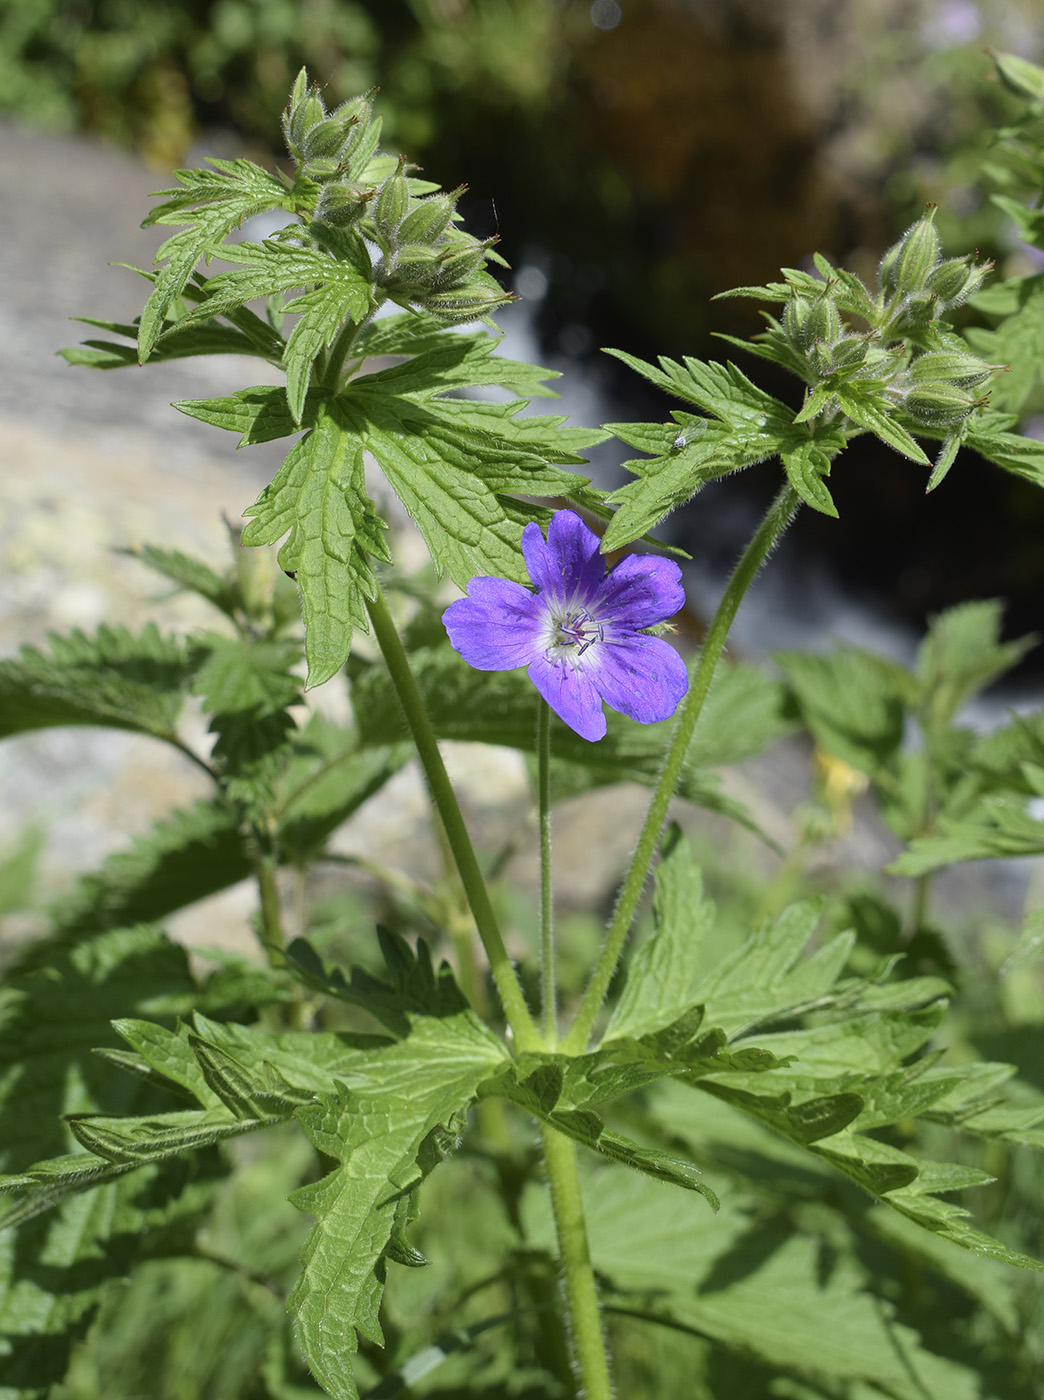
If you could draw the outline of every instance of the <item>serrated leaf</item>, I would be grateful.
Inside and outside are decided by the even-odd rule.
[[[233,395],[221,398],[176,401],[172,406],[189,416],[211,425],[241,434],[239,448],[292,435],[301,429],[314,426],[315,414],[304,413],[299,423],[291,415],[284,391],[272,386],[258,386],[239,391]],[[316,405],[323,403],[323,397],[317,393],[314,400]]]
[[[715,922],[716,906],[703,896],[702,875],[679,828],[673,827],[663,842],[661,860],[656,869],[654,905],[655,932],[630,959],[624,987],[603,1038],[607,1043],[623,1037],[637,1038],[671,1025],[692,1004],[691,990],[702,951],[703,940]]]
[[[505,1046],[466,1009],[448,1017],[404,1011],[409,1032],[394,1044],[376,1049],[361,1061],[351,1089],[341,1085],[335,1095],[322,1095],[315,1106],[298,1109],[297,1120],[316,1147],[342,1164],[320,1182],[295,1192],[291,1202],[317,1219],[302,1252],[302,1272],[289,1298],[301,1345],[316,1378],[335,1398],[358,1400],[350,1364],[359,1334],[376,1343],[384,1341],[377,1313],[384,1284],[384,1256],[402,1249],[403,1197],[412,1197],[424,1176],[454,1147],[464,1113],[481,1083],[505,1060]],[[396,959],[405,951],[392,944],[388,953]],[[404,964],[400,972],[408,979],[414,976]]]
[[[797,446],[784,449],[780,454],[790,483],[805,502],[823,514],[836,518],[838,514],[836,507],[823,479],[830,472],[830,457],[815,442],[810,440]]]
[[[139,337],[139,358],[143,362],[149,358],[171,304],[180,296],[198,262],[235,227],[251,217],[271,209],[287,207],[288,191],[280,182],[249,160],[221,161],[211,160],[212,169],[182,170],[174,172],[179,186],[159,193],[169,196],[165,203],[152,210],[145,224],[188,225],[180,232],[167,239],[156,254],[156,261],[167,260],[156,275],[155,284],[142,313]]]
[[[774,656],[793,692],[801,715],[817,742],[828,752],[871,777],[883,769],[898,750],[903,738],[904,703],[911,695],[912,679],[897,665],[861,649],[845,646],[823,656],[801,653],[778,653]]]
[[[152,544],[146,544],[119,551],[138,560],[179,587],[203,597],[233,621],[243,606],[239,589],[232,575],[218,573],[202,560],[176,549],[170,549]]]
[[[52,915],[57,930],[79,935],[121,925],[158,920],[183,907],[234,884],[250,875],[253,866],[235,812],[224,803],[201,801],[158,822],[147,833],[134,839],[126,849],[110,855],[97,872],[81,877],[74,889],[54,906]]]
[[[274,640],[258,641],[207,633],[196,642],[206,656],[193,681],[193,692],[203,698],[204,712],[210,717],[209,731],[217,735],[212,754],[232,795],[260,801],[268,807],[271,786],[296,724],[288,709],[301,701],[299,679],[290,669],[299,662],[298,644]]]
[[[319,685],[336,673],[348,656],[354,627],[369,628],[365,602],[376,595],[377,585],[369,558],[390,559],[383,537],[384,525],[366,491],[363,464],[364,445],[339,400],[319,407],[314,425],[292,450],[274,479],[245,514],[252,517],[242,536],[243,545],[272,544],[290,532],[277,557],[286,572],[296,575],[304,610],[309,687]]]
[[[894,418],[887,403],[868,385],[850,381],[844,385],[837,385],[833,395],[842,411],[856,424],[874,433],[877,437],[902,455],[921,465],[930,466],[929,459],[910,435]]]
[[[922,703],[928,711],[932,726],[942,729],[971,697],[1018,663],[1037,642],[1035,635],[1004,643],[1000,640],[1004,604],[999,600],[976,600],[948,609],[932,619],[928,632],[918,651],[916,672],[922,691]]]
[[[1034,855],[1044,852],[1044,823],[1027,814],[1022,796],[988,795],[981,798],[975,807],[962,818],[940,817],[936,833],[914,839],[906,851],[886,868],[888,873],[910,877],[918,877],[945,866],[980,859]]]
[[[121,627],[103,625],[93,637],[76,630],[68,636],[50,635],[50,654],[25,646],[17,659],[0,661],[0,736],[60,725],[94,725],[126,729],[170,740],[175,737],[175,727],[192,667],[188,651],[179,639],[162,634],[150,623],[137,636]]]
[[[165,1203],[175,1199],[185,1180],[183,1168],[149,1169],[118,1181],[99,1176],[87,1184],[98,1188],[71,1196],[53,1213],[34,1220],[37,1190],[50,1207],[63,1192],[64,1157],[72,1143],[60,1115],[107,1107],[135,1112],[153,1090],[88,1053],[91,1046],[116,1041],[108,1021],[128,1011],[159,1015],[187,1010],[196,993],[184,951],[150,928],[120,929],[73,947],[51,938],[30,944],[7,972],[0,1008],[0,1168],[20,1179],[28,1166],[52,1157],[59,1165],[40,1168],[51,1176],[15,1202],[10,1220],[29,1220],[0,1239],[0,1361],[5,1387],[25,1400],[45,1395],[63,1376],[73,1341],[84,1333],[103,1287],[114,1278],[124,1277],[144,1242],[148,1224],[159,1225]]]

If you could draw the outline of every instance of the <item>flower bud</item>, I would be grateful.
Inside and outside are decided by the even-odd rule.
[[[375,210],[375,220],[379,230],[392,243],[397,242],[399,229],[408,209],[410,196],[406,177],[404,173],[406,162],[405,157],[400,157],[396,172],[387,178],[381,187]]]
[[[342,141],[344,133],[341,123],[335,117],[326,117],[325,119],[315,122],[303,135],[300,145],[306,159],[320,157],[335,156]]]
[[[929,275],[939,261],[941,250],[941,240],[934,226],[935,206],[930,206],[924,217],[912,226],[895,245],[886,252],[880,265],[879,274],[881,285],[890,292],[908,295],[918,293],[924,289]]]
[[[514,294],[502,292],[491,278],[483,282],[476,282],[452,291],[435,293],[424,298],[422,304],[425,310],[444,323],[450,325],[482,318],[489,315],[499,306],[518,299]]]
[[[291,105],[283,114],[282,125],[288,148],[298,159],[302,158],[305,139],[310,131],[326,117],[325,109],[316,89],[311,88],[303,91],[302,96]],[[296,95],[304,72],[303,68],[294,89]]]
[[[808,344],[819,342],[825,347],[831,347],[840,336],[842,331],[841,319],[836,305],[825,291],[812,305],[805,320],[803,330]]]
[[[376,194],[376,189],[363,187],[349,182],[329,182],[323,186],[314,211],[314,220],[341,227],[348,227],[365,213],[369,203]]]
[[[986,404],[986,397],[975,398],[955,385],[941,381],[931,381],[912,388],[905,397],[904,406],[910,414],[927,425],[935,427],[956,427],[975,409]]]
[[[992,260],[981,264],[974,264],[969,257],[946,260],[933,269],[925,283],[926,290],[935,294],[948,306],[960,305],[977,291],[993,268]]]
[[[915,358],[910,365],[909,372],[914,385],[934,381],[949,381],[958,386],[969,387],[982,383],[1002,366],[990,364],[969,353],[957,351],[940,351],[925,353]]]
[[[404,244],[421,243],[435,244],[446,230],[453,216],[457,197],[466,188],[462,186],[459,191],[430,197],[422,200],[405,216],[399,231],[399,237]]]
[[[785,332],[792,345],[799,350],[804,351],[810,342],[805,334],[804,327],[812,304],[799,295],[794,294],[788,302],[783,315],[783,324]]]
[[[424,289],[432,289],[437,285],[439,266],[439,255],[433,248],[420,244],[413,244],[399,250],[384,279],[385,286],[392,292],[413,292]]]
[[[440,268],[438,282],[440,290],[449,290],[461,286],[484,267],[487,251],[496,240],[492,238],[484,242],[480,243],[469,237],[457,246],[443,249],[440,254]]]

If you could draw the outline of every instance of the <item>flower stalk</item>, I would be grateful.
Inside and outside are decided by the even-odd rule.
[[[630,866],[619,895],[596,966],[583,995],[574,1021],[560,1046],[565,1053],[580,1054],[585,1049],[625,945],[644,885],[649,873],[670,802],[682,772],[686,755],[733,621],[745,595],[770,552],[794,516],[800,501],[789,483],[778,492],[736,566],[707,633],[693,681],[679,711],[676,728],[661,771]]]
[[[509,958],[462,813],[439,750],[437,740],[415,680],[410,669],[408,658],[381,591],[367,605],[372,626],[415,744],[436,810],[442,823],[487,957],[503,1009],[519,1050],[541,1050],[543,1041],[526,1003],[519,980]]]
[[[540,945],[543,1031],[547,1048],[553,1048],[558,1042],[556,985],[551,852],[550,710],[544,699],[538,702],[536,747],[537,765],[537,794],[540,860]]]

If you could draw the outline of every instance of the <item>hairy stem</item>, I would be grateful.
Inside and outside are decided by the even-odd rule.
[[[574,1142],[546,1124],[541,1131],[565,1291],[571,1340],[579,1393],[587,1400],[611,1400],[612,1388],[593,1268],[590,1258],[579,1178],[576,1148]]]
[[[563,1051],[580,1054],[586,1046],[621,955],[652,862],[674,790],[681,775],[687,751],[736,612],[765,559],[795,513],[800,500],[789,483],[779,491],[736,566],[705,637],[697,670],[680,710],[674,732],[629,869],[622,886],[596,966],[583,995],[575,1020],[561,1044]]]
[[[540,958],[544,1038],[549,1048],[557,1044],[557,997],[555,973],[551,851],[550,748],[550,709],[541,697],[538,702],[536,751],[538,777],[537,782],[540,864]]]
[[[483,946],[490,963],[492,975],[508,1022],[520,1050],[542,1049],[541,1037],[526,1004],[520,984],[506,949],[455,793],[449,779],[433,729],[383,593],[379,592],[367,605],[371,622],[425,774],[432,799],[440,818]]]

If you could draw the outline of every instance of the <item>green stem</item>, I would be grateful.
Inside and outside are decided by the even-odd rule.
[[[381,591],[367,605],[375,634],[415,744],[435,806],[441,820],[485,951],[507,1020],[520,1051],[542,1049],[542,1040],[523,996],[521,986],[508,955],[463,817],[439,750],[437,740],[402,643]]]
[[[596,966],[583,995],[575,1020],[562,1042],[563,1051],[573,1055],[584,1051],[621,955],[653,859],[671,799],[683,769],[687,751],[736,612],[765,559],[795,513],[800,501],[790,484],[782,486],[736,566],[705,637],[697,669],[683,704],[629,869],[621,890]]]
[[[263,941],[269,964],[274,967],[282,966],[285,941],[276,875],[276,863],[270,854],[260,853],[255,860],[255,875],[258,883]]]
[[[580,1393],[588,1400],[612,1400],[612,1387],[594,1274],[589,1252],[577,1163],[577,1154],[574,1142],[546,1124],[541,1129],[571,1332],[571,1340]]]
[[[557,998],[555,970],[551,854],[550,743],[550,709],[541,697],[538,702],[536,753],[537,757],[537,789],[540,857],[540,956],[544,1038],[550,1049],[557,1045]]]

